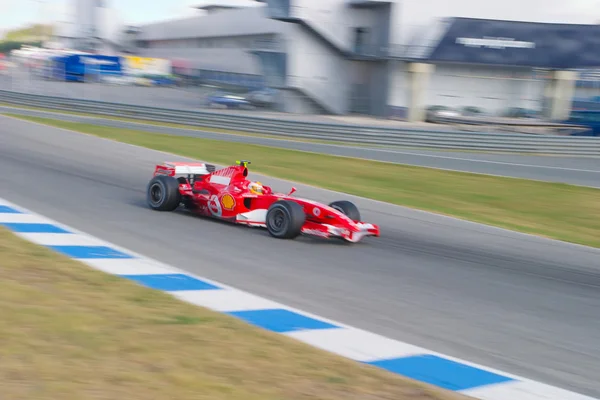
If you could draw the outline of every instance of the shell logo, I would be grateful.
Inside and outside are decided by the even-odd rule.
[[[151,58],[131,56],[127,57],[129,67],[136,70],[147,71],[151,70],[155,65],[155,59]]]
[[[131,57],[127,57],[129,62],[130,62],[131,67],[137,69],[141,69],[143,66],[143,59],[140,57],[135,57],[129,56]]]
[[[224,209],[230,210],[234,210],[233,209],[235,205],[235,200],[232,195],[228,194],[226,194],[222,196],[221,201],[222,204]]]

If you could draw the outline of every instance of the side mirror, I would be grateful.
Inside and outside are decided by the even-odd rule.
[[[295,193],[297,189],[294,187],[293,186],[288,194],[288,196],[294,193],[294,191]]]

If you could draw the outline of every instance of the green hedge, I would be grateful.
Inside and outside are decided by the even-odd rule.
[[[8,53],[13,50],[19,49],[24,45],[34,46],[37,47],[41,46],[42,42],[32,42],[10,41],[0,41],[0,53]]]

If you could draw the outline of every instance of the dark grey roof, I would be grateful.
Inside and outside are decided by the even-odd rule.
[[[600,26],[589,24],[562,24],[454,17],[446,27],[439,32],[437,39],[428,45],[431,50],[424,55],[428,61],[433,63],[444,62],[524,67],[564,69],[600,67]]]
[[[268,18],[265,6],[258,6],[222,11],[212,14],[150,24],[141,27],[140,40],[162,40],[186,38],[216,37],[229,36],[239,36],[278,33],[283,33],[287,27],[286,23]]]
[[[251,54],[246,49],[224,48],[170,48],[168,49],[139,49],[139,55],[144,56],[158,58],[185,60],[189,62],[192,68],[246,74],[261,74],[260,65],[257,57]]]
[[[229,5],[209,4],[205,5],[201,5],[193,7],[201,10],[214,10],[221,9],[219,10],[232,9],[237,9],[241,7],[230,5]]]

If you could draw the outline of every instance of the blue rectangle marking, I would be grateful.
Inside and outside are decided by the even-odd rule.
[[[448,390],[457,391],[465,390],[487,385],[512,381],[514,379],[433,355],[418,355],[415,356],[370,362],[368,364],[376,366],[384,369],[416,380],[434,385]]]
[[[14,232],[25,233],[70,233],[70,232],[58,226],[52,224],[40,223],[0,223],[3,226]]]
[[[177,291],[200,290],[212,290],[221,289],[221,288],[211,284],[184,274],[151,274],[149,275],[120,275],[120,276],[137,282],[145,286],[162,291]]]
[[[103,246],[69,246],[64,245],[60,246],[48,246],[49,248],[73,258],[80,259],[121,259],[134,258],[131,255],[121,252],[109,247]]]
[[[284,309],[268,309],[266,310],[257,310],[249,311],[229,312],[228,314],[239,318],[249,323],[274,332],[281,333],[303,330],[311,330],[324,329],[339,328],[339,327],[320,320],[315,319]]]
[[[0,205],[0,213],[15,214],[24,214],[20,211],[15,209],[8,206],[2,205]]]

